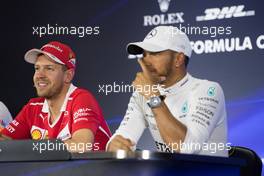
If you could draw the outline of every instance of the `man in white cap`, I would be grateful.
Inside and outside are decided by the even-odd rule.
[[[226,120],[225,100],[222,89],[218,83],[199,79],[192,77],[187,71],[187,66],[192,51],[189,39],[186,35],[177,28],[172,26],[158,26],[149,32],[142,42],[129,43],[127,47],[128,53],[134,55],[143,54],[143,58],[138,60],[143,72],[138,72],[133,83],[134,87],[143,87],[136,90],[143,90],[134,92],[130,100],[126,114],[119,127],[111,138],[107,145],[107,151],[117,151],[119,148],[127,151],[133,151],[145,128],[149,128],[156,145],[157,150],[163,152],[175,152],[223,156],[227,156],[228,153],[226,149],[230,149],[230,144],[226,144],[227,129]],[[159,85],[157,90],[151,89],[144,89],[145,86],[155,86]]]
[[[71,48],[65,44],[55,41],[45,44],[41,49],[33,49],[28,51],[25,55],[25,60],[30,63],[34,64],[35,70],[33,78],[35,88],[39,97],[30,99],[30,100],[11,123],[1,131],[0,136],[1,139],[32,139],[36,140],[47,139],[61,139],[66,144],[68,150],[75,152],[82,152],[92,150],[105,150],[105,146],[111,135],[111,133],[105,120],[104,119],[101,109],[93,96],[89,91],[76,87],[71,83],[74,76],[76,66],[75,64],[76,60],[75,55]]]

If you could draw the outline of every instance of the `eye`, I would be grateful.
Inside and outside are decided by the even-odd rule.
[[[39,67],[34,67],[35,71],[39,70]]]
[[[48,66],[47,68],[46,66],[46,70],[50,71],[54,71],[56,69],[52,66]]]

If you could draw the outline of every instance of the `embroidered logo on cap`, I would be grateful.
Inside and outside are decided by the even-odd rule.
[[[153,29],[153,30],[149,32],[150,33],[146,36],[146,40],[147,39],[153,38],[157,33],[157,30],[155,29]]]
[[[59,51],[59,52],[63,52],[63,51],[59,46],[55,46],[51,44],[47,44],[45,45],[40,49],[42,49],[46,47],[50,47],[55,49]]]

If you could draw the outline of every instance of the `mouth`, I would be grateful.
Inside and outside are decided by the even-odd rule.
[[[37,81],[36,83],[36,87],[42,89],[47,87],[48,86],[48,82],[44,81]]]
[[[159,76],[160,80],[160,84],[164,83],[166,80],[167,79],[166,76]]]

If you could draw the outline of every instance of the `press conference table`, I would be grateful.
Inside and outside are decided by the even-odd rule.
[[[220,176],[226,175],[231,176],[236,176],[240,175],[240,168],[245,165],[245,161],[238,158],[230,158],[206,156],[197,155],[179,154],[164,153],[145,151],[139,151],[131,153],[126,153],[121,151],[117,153],[105,152],[75,153],[70,153],[66,151],[45,151],[41,153],[32,150],[32,141],[28,140],[24,141],[16,141],[0,142],[0,165],[1,175],[40,176],[52,175],[56,176],[61,175],[65,176],[72,175],[76,176],[83,175],[103,175],[112,176],[116,175],[141,176],[172,175],[189,176],[194,175],[203,176],[207,175]]]

